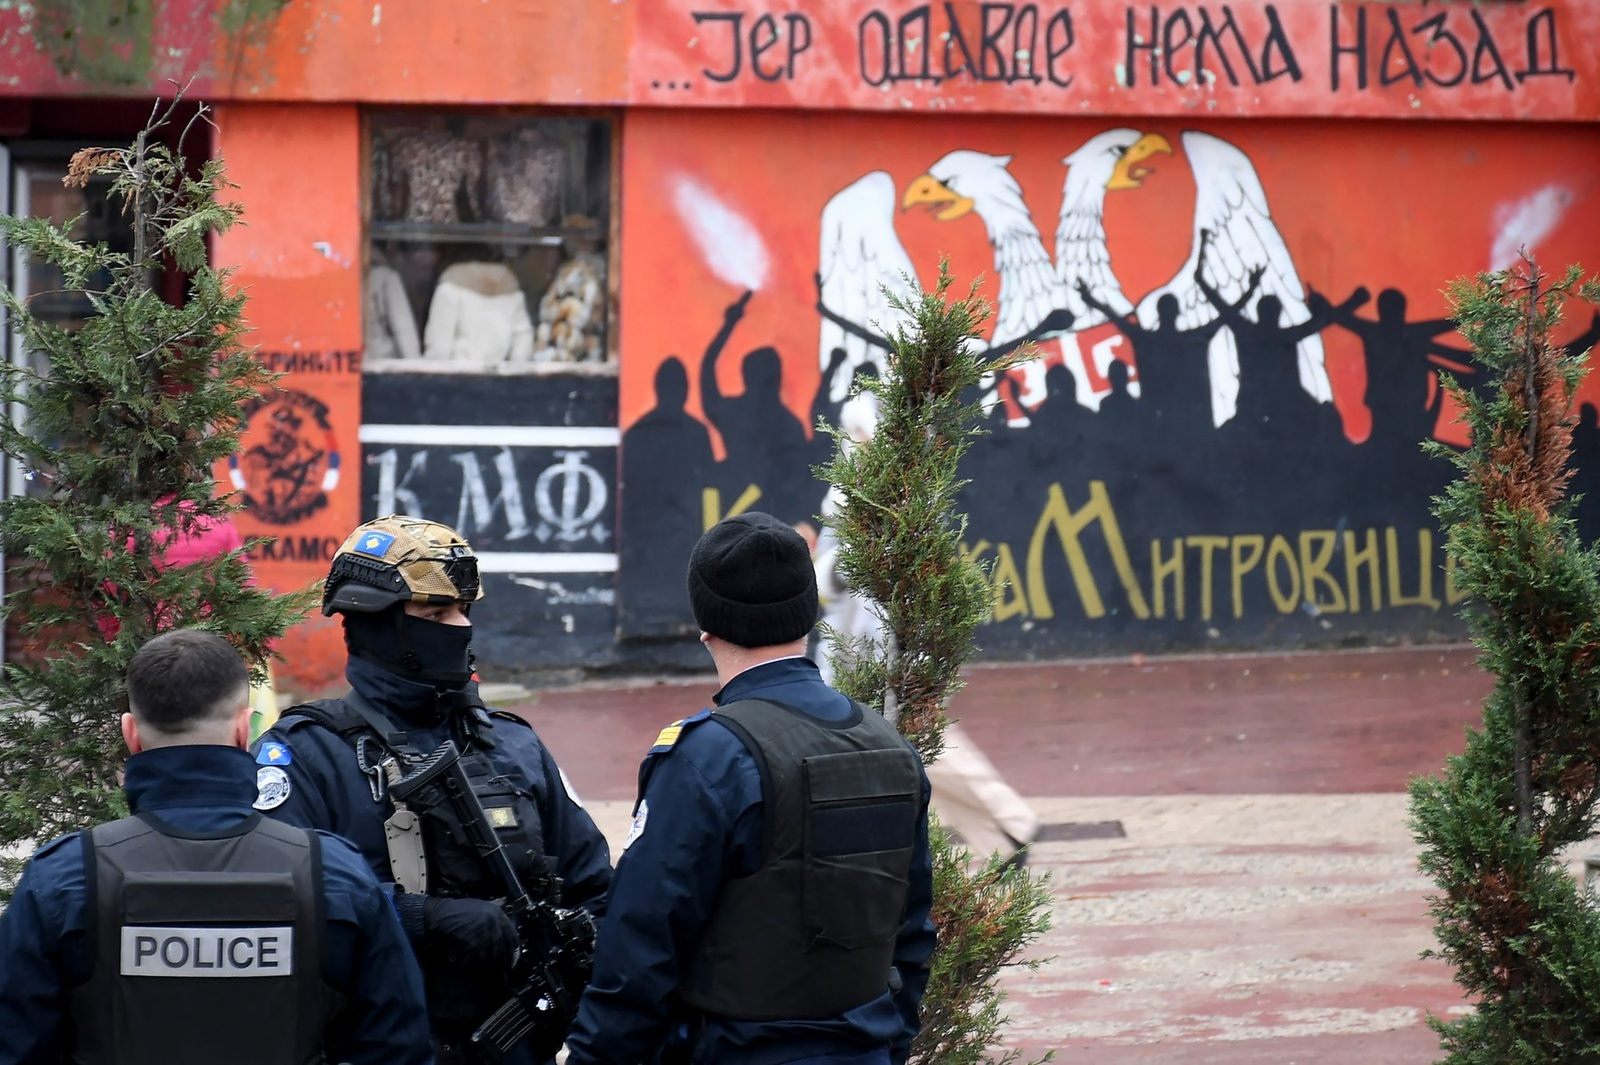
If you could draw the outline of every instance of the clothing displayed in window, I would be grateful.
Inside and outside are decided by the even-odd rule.
[[[481,142],[441,132],[423,131],[393,134],[373,140],[373,179],[375,218],[387,221],[442,223],[474,222],[483,219],[481,192],[484,162]]]
[[[486,209],[489,220],[541,227],[554,224],[560,210],[560,197],[565,146],[536,127],[522,127],[510,135],[490,139],[486,145],[487,165]]]
[[[494,363],[531,361],[533,356],[533,327],[524,297],[514,273],[504,263],[464,262],[446,268],[434,292],[424,333],[423,355],[426,359],[485,365]]]
[[[395,269],[380,261],[376,257],[368,273],[365,315],[365,356],[369,359],[416,359],[423,356],[417,326],[401,276]]]
[[[605,262],[603,257],[594,253],[582,253],[561,266],[539,303],[539,324],[536,332],[534,362],[603,362],[606,357],[604,334],[606,315]]]

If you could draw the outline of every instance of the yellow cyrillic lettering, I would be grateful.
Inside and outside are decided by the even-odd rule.
[[[1233,617],[1240,618],[1243,614],[1243,576],[1259,564],[1265,549],[1265,537],[1258,534],[1233,537],[1231,543],[1231,582]],[[1251,549],[1247,560],[1243,557],[1246,546]]]
[[[1027,561],[1028,579],[1027,597],[1035,617],[1046,619],[1054,616],[1043,572],[1044,551],[1046,535],[1053,527],[1060,541],[1072,574],[1075,586],[1087,617],[1098,618],[1105,615],[1106,610],[1078,536],[1089,524],[1099,521],[1115,569],[1135,616],[1141,619],[1148,618],[1150,612],[1134,571],[1103,480],[1090,481],[1088,503],[1076,513],[1069,507],[1059,484],[1051,484],[1047,494],[1047,504],[1037,524],[1030,542]]]
[[[1368,581],[1372,611],[1376,612],[1382,609],[1379,566],[1379,549],[1376,530],[1368,528],[1365,532],[1365,547],[1358,552],[1355,546],[1356,540],[1354,531],[1346,530],[1343,534],[1343,543],[1346,556],[1346,574],[1349,593],[1350,612],[1355,613],[1361,611],[1361,598],[1358,574],[1362,565],[1367,568]]]
[[[1174,614],[1177,619],[1184,619],[1185,589],[1183,544],[1181,538],[1174,538],[1172,542],[1172,556],[1164,562],[1161,556],[1161,544],[1159,540],[1151,540],[1151,570],[1152,574],[1154,617],[1165,618],[1166,592],[1165,583],[1168,577],[1172,577]]]

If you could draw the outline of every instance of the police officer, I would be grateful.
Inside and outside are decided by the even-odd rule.
[[[354,843],[392,895],[403,926],[422,966],[437,1050],[442,1065],[474,1060],[470,1037],[515,991],[510,974],[519,949],[518,931],[497,901],[508,892],[442,808],[415,810],[392,802],[387,786],[449,739],[463,751],[462,764],[526,888],[556,904],[600,915],[611,874],[608,846],[532,728],[518,717],[482,707],[473,678],[469,610],[483,595],[476,561],[467,542],[447,526],[411,517],[387,516],[358,527],[337,551],[324,587],[323,613],[342,615],[350,690],[344,697],[290,708],[256,746],[261,767],[258,809],[287,823],[333,831]],[[525,1045],[513,1052],[508,1065],[534,1060]]]
[[[255,766],[245,750],[250,716],[248,671],[238,655],[220,636],[196,630],[175,630],[150,640],[131,660],[126,677],[129,713],[122,715],[122,732],[132,756],[126,764],[124,789],[133,816],[55,840],[35,854],[0,922],[0,1063],[78,1062],[141,1065],[228,1062],[232,1065],[303,1065],[321,1061],[426,1065],[434,1060],[428,1046],[422,980],[391,906],[359,854],[341,839],[265,821],[250,808],[257,794]]]
[[[695,546],[687,572],[691,607],[722,684],[715,705],[663,730],[641,766],[639,798],[601,928],[592,979],[568,1039],[568,1065],[693,1060],[697,1065],[819,1062],[884,1065],[907,1059],[935,938],[930,918],[932,883],[927,824],[928,783],[915,752],[882,717],[826,686],[803,650],[819,606],[808,546],[797,532],[766,514],[748,513],[719,522]]]

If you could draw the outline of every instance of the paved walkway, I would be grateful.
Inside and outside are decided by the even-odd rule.
[[[1062,1061],[1243,1065],[1422,1065],[1439,1057],[1426,1013],[1448,1016],[1464,1006],[1445,966],[1418,958],[1433,942],[1424,899],[1431,885],[1417,873],[1403,789],[1411,776],[1438,771],[1446,755],[1463,749],[1463,726],[1475,722],[1490,680],[1475,668],[1470,648],[1266,656],[1224,656],[974,668],[953,710],[992,760],[1052,825],[1119,822],[1125,836],[1040,843],[1032,865],[1052,877],[1055,927],[1037,951],[1041,968],[1008,976],[1011,1041],[1032,1055],[1056,1048]],[[708,678],[547,692],[524,707],[614,842],[625,833],[638,760],[663,725],[704,705],[716,685]]]

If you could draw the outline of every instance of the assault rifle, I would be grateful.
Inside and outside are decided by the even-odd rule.
[[[554,1058],[576,1016],[579,998],[591,972],[595,929],[591,918],[584,911],[563,909],[531,896],[522,882],[460,764],[460,752],[454,741],[449,739],[402,778],[390,784],[389,793],[394,800],[424,810],[448,802],[466,832],[470,844],[507,890],[504,908],[517,926],[521,948],[511,978],[518,991],[478,1027],[469,1041],[489,1062],[497,1062],[526,1040],[541,1062]],[[560,881],[549,876],[547,898],[555,898]]]

